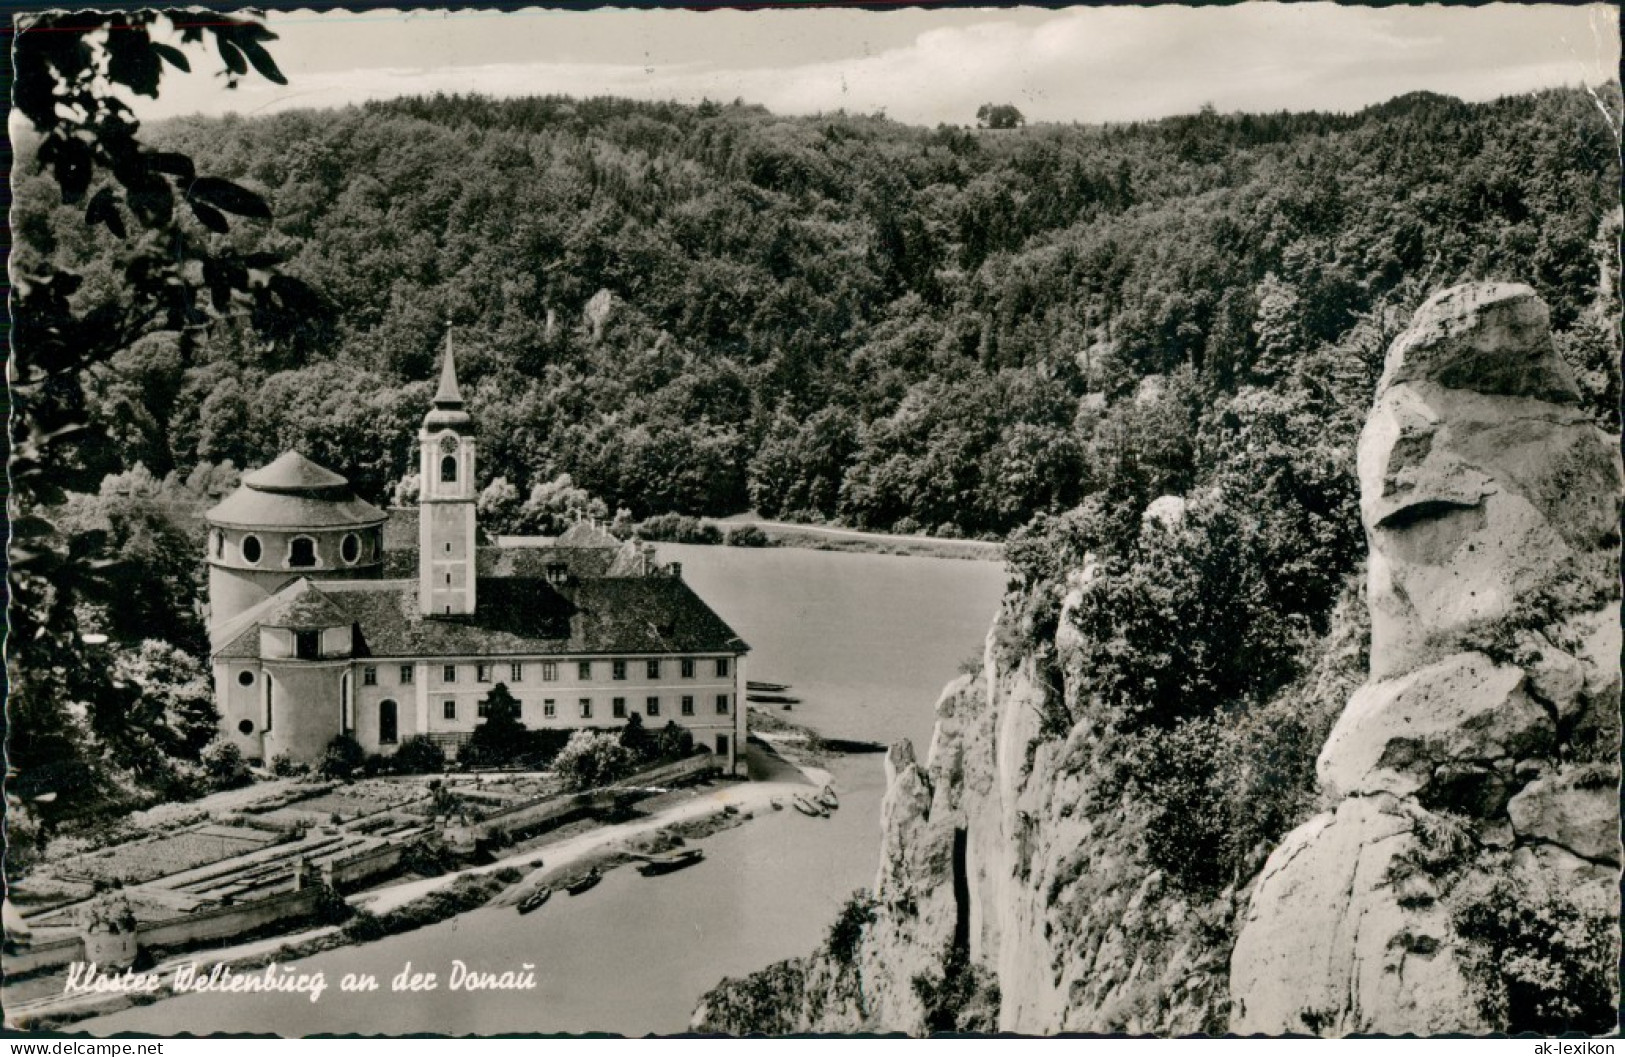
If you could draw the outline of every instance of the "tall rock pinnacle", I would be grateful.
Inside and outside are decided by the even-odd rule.
[[[1585,1021],[1594,1006],[1610,1017],[1618,930],[1620,627],[1618,559],[1621,474],[1618,446],[1592,425],[1550,337],[1546,308],[1527,286],[1471,283],[1445,291],[1425,303],[1391,349],[1358,452],[1362,516],[1370,548],[1368,595],[1372,624],[1370,680],[1349,701],[1316,762],[1327,809],[1286,836],[1261,873],[1231,960],[1232,1028],[1238,1032],[1420,1033],[1603,1028]],[[1591,943],[1540,922],[1541,913],[1561,922],[1611,922],[1613,942]],[[1544,981],[1524,980],[1505,955],[1510,948],[1547,967]],[[1532,925],[1506,907],[1528,907]]]

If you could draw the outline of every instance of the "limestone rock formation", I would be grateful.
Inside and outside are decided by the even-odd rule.
[[[1574,385],[1552,345],[1545,308],[1526,286],[1472,284],[1444,292],[1427,302],[1391,349],[1358,452],[1362,514],[1370,544],[1371,680],[1353,696],[1321,752],[1316,769],[1330,808],[1293,831],[1272,854],[1257,882],[1231,959],[1232,1028],[1242,1033],[1431,1033],[1518,1029],[1519,1002],[1559,1018],[1561,1001],[1530,998],[1527,981],[1507,981],[1496,947],[1550,944],[1528,956],[1558,967],[1610,952],[1576,945],[1562,928],[1526,938],[1517,919],[1495,909],[1518,902],[1549,909],[1553,921],[1617,922],[1619,678],[1618,524],[1621,481],[1618,452],[1580,411]]]
[[[1535,295],[1523,287],[1474,284],[1430,300],[1393,348],[1359,451],[1362,510],[1369,541],[1370,668],[1365,684],[1360,616],[1337,622],[1290,707],[1343,708],[1316,762],[1325,808],[1284,838],[1252,881],[1197,893],[1153,868],[1144,850],[1161,818],[1147,796],[1119,777],[1128,747],[1086,670],[1093,646],[1076,616],[1103,574],[1089,561],[1058,586],[1059,618],[1012,595],[989,637],[981,673],[948,686],[924,761],[905,745],[889,754],[880,867],[860,940],[723,984],[704,999],[695,1030],[806,1032],[996,1030],[1026,1033],[1443,1032],[1571,1025],[1574,1010],[1610,1010],[1618,909],[1619,606],[1615,568],[1621,475],[1616,452],[1582,414]],[[1178,531],[1188,501],[1164,496],[1147,509],[1140,529],[1150,539]]]

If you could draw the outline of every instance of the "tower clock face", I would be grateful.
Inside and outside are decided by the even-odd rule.
[[[454,454],[457,452],[459,445],[456,437],[448,434],[441,439],[440,444],[440,451],[445,454]]]

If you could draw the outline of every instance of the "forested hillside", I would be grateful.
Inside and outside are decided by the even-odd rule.
[[[142,130],[147,140],[266,195],[274,218],[213,236],[306,283],[318,299],[294,326],[239,314],[229,326],[145,334],[87,378],[93,408],[110,437],[76,446],[102,493],[70,501],[63,520],[105,530],[140,603],[82,616],[132,668],[113,697],[66,685],[13,723],[12,759],[57,787],[96,775],[126,804],[195,789],[171,744],[208,711],[201,651],[198,513],[241,469],[296,447],[379,501],[415,469],[415,437],[449,321],[479,438],[485,525],[523,531],[577,487],[630,515],[759,513],[887,530],[1008,537],[1015,591],[1004,650],[1014,658],[1054,640],[1067,574],[1095,554],[1102,572],[1075,607],[1095,691],[1121,714],[1123,782],[1147,781],[1151,861],[1195,892],[1224,889],[1301,814],[1313,750],[1361,663],[1362,630],[1333,618],[1362,558],[1353,445],[1389,341],[1430,292],[1467,278],[1533,284],[1598,420],[1617,429],[1618,92],[1554,91],[1479,105],[1415,94],[1354,115],[1198,115],[1130,126],[931,131],[858,115],[782,118],[750,106],[431,98],[251,119],[184,120]],[[85,313],[128,296],[127,247],[67,205],[21,143],[15,191],[16,270],[48,258],[84,279],[73,300]],[[1180,495],[1184,506],[1141,530],[1148,503]],[[1045,731],[1062,737],[1073,718],[1053,700]],[[209,277],[229,310],[236,276]],[[1263,760],[1235,782],[1235,759]],[[74,720],[64,701],[91,701]]]
[[[297,330],[211,334],[184,359],[172,337],[152,336],[107,368],[95,388],[118,440],[106,470],[141,462],[157,476],[204,462],[260,463],[295,445],[377,497],[412,468],[412,436],[448,320],[481,433],[483,470],[525,493],[561,474],[639,517],[665,512],[834,518],[861,527],[997,536],[1096,492],[1131,506],[1202,477],[1206,437],[1241,386],[1276,383],[1321,351],[1328,375],[1304,394],[1322,440],[1337,446],[1338,410],[1364,403],[1386,335],[1426,291],[1461,278],[1510,278],[1535,284],[1603,405],[1614,340],[1591,318],[1605,217],[1617,200],[1617,145],[1590,94],[1571,90],[1477,105],[1417,94],[1351,116],[1202,114],[1141,125],[984,131],[914,128],[871,117],[780,118],[750,106],[431,98],[247,120],[188,120],[150,129],[152,140],[267,195],[276,220],[219,236],[281,257],[323,300]],[[19,253],[54,253],[88,275],[80,303],[117,296],[118,262],[92,264],[99,242],[40,174],[17,183]]]

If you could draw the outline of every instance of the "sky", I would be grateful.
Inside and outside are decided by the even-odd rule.
[[[151,119],[182,113],[264,113],[439,91],[509,96],[534,94],[613,95],[650,100],[745,100],[784,114],[830,112],[877,113],[912,124],[971,124],[981,103],[1014,103],[1030,121],[1101,122],[1155,118],[1212,105],[1221,111],[1353,110],[1408,92],[1427,89],[1474,101],[1549,86],[1601,83],[1617,75],[1620,44],[1617,6],[1510,5],[1365,8],[1322,3],[1251,3],[1227,7],[1150,7],[861,11],[834,7],[750,12],[604,9],[590,12],[545,11],[272,12],[268,23],[280,38],[268,46],[290,83],[282,88],[252,75],[231,92],[211,72],[220,66],[213,54],[195,53],[192,75],[166,75],[159,101],[141,101],[140,115]]]

